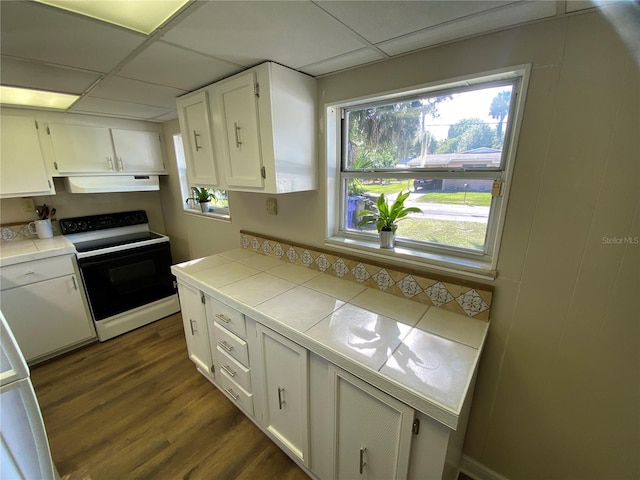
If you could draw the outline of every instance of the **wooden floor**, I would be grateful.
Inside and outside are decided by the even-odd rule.
[[[163,479],[307,479],[306,475],[220,392],[196,371],[194,364],[188,359],[180,315],[177,314],[103,343],[97,343],[32,369],[32,379],[42,411],[54,461],[62,478],[66,480]]]

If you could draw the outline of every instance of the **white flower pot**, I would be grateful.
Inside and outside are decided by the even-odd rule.
[[[380,244],[381,248],[387,248],[391,249],[394,248],[394,243],[395,235],[393,231],[387,231],[383,230],[381,231],[380,232]]]
[[[207,212],[209,211],[209,207],[210,203],[209,201],[205,202],[200,202],[200,207],[202,212]]]

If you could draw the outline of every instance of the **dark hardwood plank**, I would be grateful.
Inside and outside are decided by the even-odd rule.
[[[192,362],[188,359],[180,314],[176,314],[106,342],[91,345],[33,368],[31,374],[46,426],[53,457],[60,474],[65,480],[160,479],[246,479],[275,478],[292,480],[307,479],[306,474],[293,462],[221,393],[197,372]]]

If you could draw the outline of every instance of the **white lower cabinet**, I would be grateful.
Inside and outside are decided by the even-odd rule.
[[[246,414],[250,417],[254,417],[254,398],[252,385],[251,362],[247,337],[247,332],[255,332],[255,322],[232,308],[208,296],[206,296],[206,307],[210,336],[210,346],[213,357],[216,385]]]
[[[94,327],[87,307],[79,277],[74,265],[74,255],[63,255],[55,257],[31,261],[0,268],[0,303],[3,312],[27,361],[31,364],[37,363],[94,340],[96,336]]]
[[[309,466],[308,363],[308,353],[306,349],[277,333],[261,325],[257,325],[257,347],[258,357],[253,375],[258,378],[261,401],[260,422],[265,429],[272,434],[286,450],[305,466]]]
[[[189,357],[195,364],[197,369],[209,379],[213,379],[212,357],[205,308],[203,301],[203,297],[200,291],[180,282],[178,285],[180,302],[185,335]]]
[[[329,366],[329,398],[332,399],[329,419],[333,422],[333,455],[334,479],[399,479],[406,478],[408,473],[414,415],[413,409],[366,383],[334,366]]]
[[[333,364],[329,361],[223,303],[207,295],[203,304],[200,291],[179,282],[182,312],[190,357],[203,373],[294,460],[316,478],[323,480],[371,479],[451,480],[456,479],[464,434],[464,427],[456,432]],[[462,425],[466,425],[467,405],[466,412]]]

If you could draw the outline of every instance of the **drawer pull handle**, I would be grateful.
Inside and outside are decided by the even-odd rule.
[[[35,275],[35,272],[33,271],[29,271],[24,273],[26,274],[24,275]]]
[[[285,405],[285,400],[283,399],[284,387],[278,387],[278,397],[279,409],[282,410],[284,403]]]
[[[219,341],[218,344],[220,346],[228,352],[230,352],[233,350],[233,346],[228,344],[226,341]]]
[[[198,144],[198,137],[200,137],[200,133],[199,135],[196,130],[193,130],[194,138],[194,142],[195,150],[198,151],[203,148],[202,146]]]
[[[234,122],[235,137],[236,143],[236,147],[239,149],[243,142],[241,141],[240,136],[240,132],[241,128],[238,124],[237,122]]]
[[[227,317],[222,314],[216,314],[215,317],[227,324],[231,322],[231,320]]]
[[[236,372],[230,369],[230,367],[226,365],[222,365],[222,367],[220,367],[232,377],[234,377],[236,376]]]
[[[231,389],[224,388],[224,391],[228,393],[235,401],[238,401],[239,397],[239,395],[237,394]]]
[[[359,472],[361,476],[363,473],[364,467],[366,466],[366,462],[364,462],[364,454],[366,450],[366,447],[361,447],[359,451]]]
[[[78,290],[78,288],[75,276],[72,276],[72,279],[74,290]]]
[[[194,324],[198,325],[197,324],[193,319],[190,319],[191,334],[194,335],[196,334],[198,328],[194,329]]]

